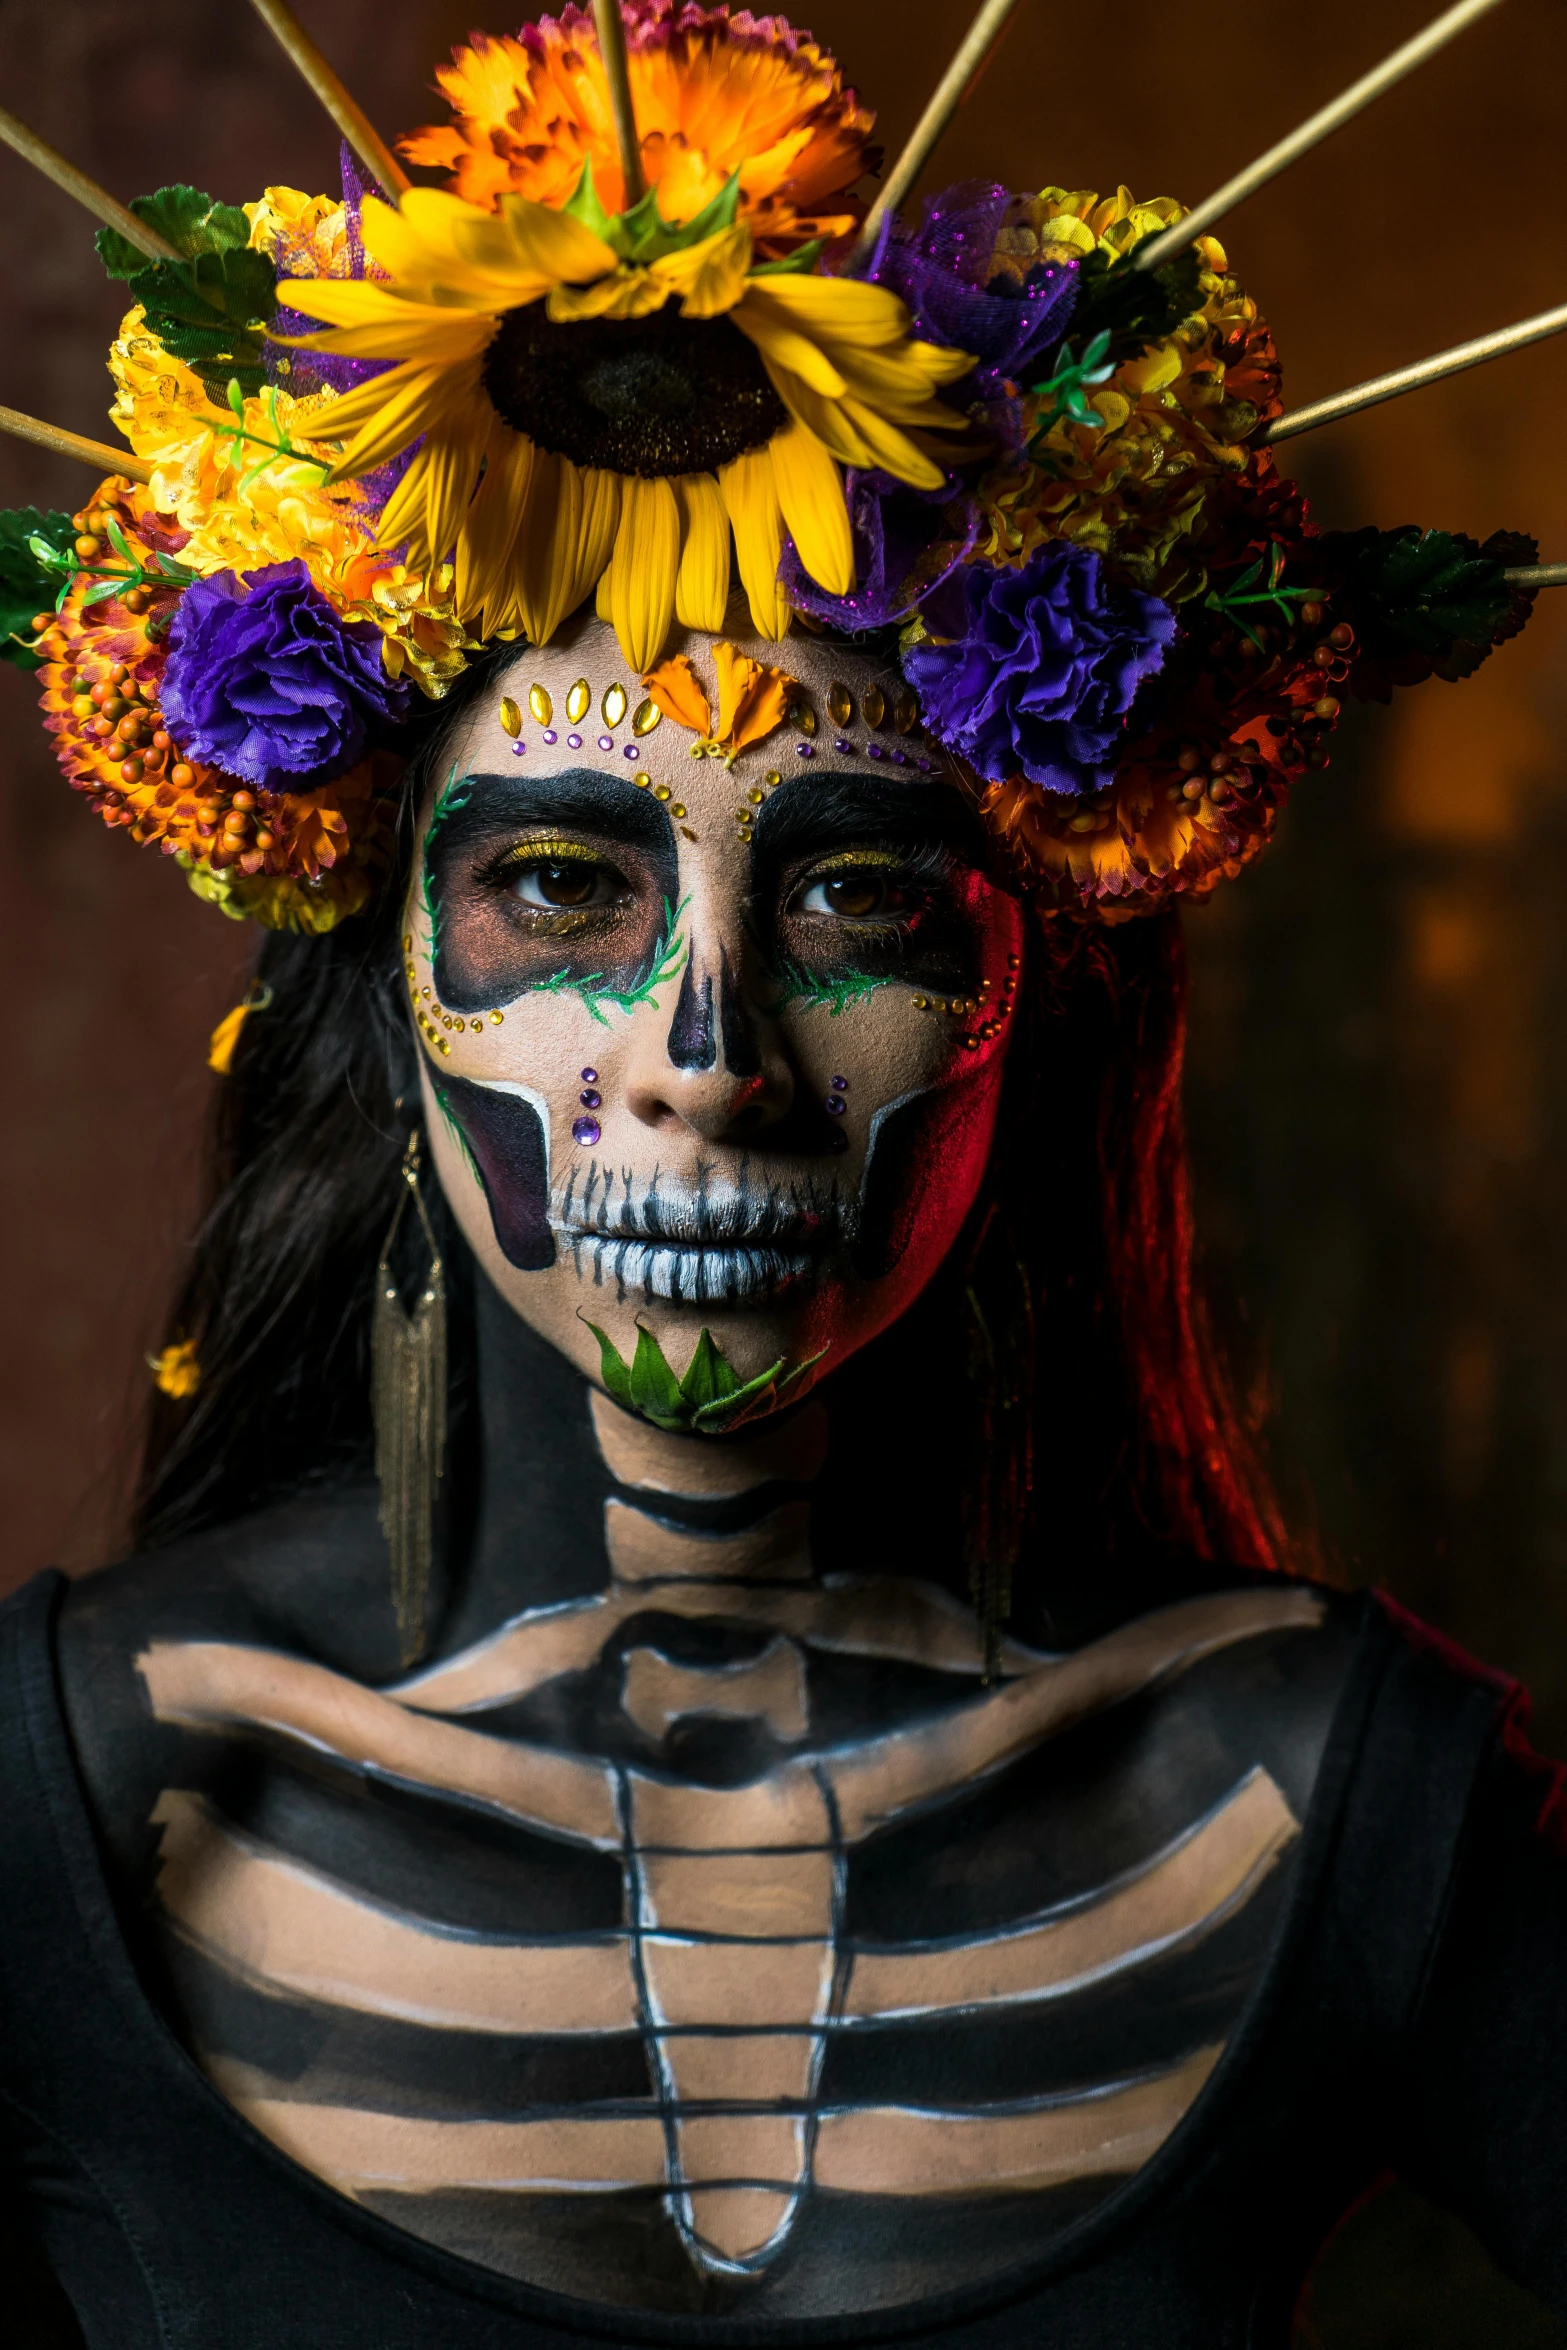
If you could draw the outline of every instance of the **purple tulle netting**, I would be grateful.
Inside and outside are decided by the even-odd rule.
[[[324,389],[339,393],[390,371],[396,362],[287,350],[274,343],[269,352],[270,380],[299,398]],[[341,176],[346,225],[347,266],[338,273],[354,279],[384,275],[365,255],[361,225],[364,194],[382,194],[378,184],[363,176],[347,143],[341,146]],[[284,288],[287,278],[318,275],[317,254],[306,236],[285,239],[276,255],[279,278],[279,306],[272,330],[276,336],[306,336],[320,331],[322,322],[288,305]],[[358,479],[352,508],[371,525],[407,471],[421,442],[416,441],[394,458]]]
[[[977,363],[972,373],[943,393],[952,406],[972,412],[993,441],[1008,449],[1020,444],[1020,422],[1014,388],[1053,352],[1069,328],[1079,289],[1076,263],[1042,264],[1021,281],[1006,273],[992,275],[990,263],[1012,198],[999,184],[959,183],[928,202],[920,228],[910,235],[886,223],[864,275],[901,295],[920,339],[973,353]],[[979,531],[978,511],[955,470],[936,492],[916,491],[883,472],[848,470],[845,483],[856,565],[856,587],[848,596],[832,597],[807,574],[792,542],[787,541],[780,576],[788,594],[806,613],[838,628],[861,633],[905,619],[968,559]]]

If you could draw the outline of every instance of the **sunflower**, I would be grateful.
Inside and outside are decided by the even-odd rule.
[[[414,567],[437,564],[455,545],[458,617],[485,636],[518,628],[541,644],[592,590],[638,672],[655,664],[673,620],[712,632],[722,628],[730,578],[730,534],[756,629],[771,639],[786,633],[791,613],[776,578],[785,530],[807,571],[831,594],[847,594],[855,577],[841,466],[874,467],[922,489],[939,489],[944,473],[915,435],[958,429],[964,421],[936,395],[972,367],[968,355],[912,339],[905,305],[888,288],[754,260],[736,176],[696,218],[672,229],[652,193],[629,214],[605,213],[587,167],[570,205],[560,210],[510,194],[490,213],[447,191],[410,189],[396,210],[369,198],[364,205],[364,247],[386,276],[372,280],[290,280],[289,303],[337,330],[297,340],[303,349],[399,362],[322,411],[315,429],[347,443],[333,479],[357,478],[423,438],[376,526],[383,547],[404,546]]]
[[[645,184],[657,191],[664,219],[682,224],[700,212],[738,171],[741,209],[761,259],[782,257],[810,239],[839,237],[856,227],[863,208],[847,194],[873,161],[867,143],[873,120],[817,43],[782,20],[673,0],[623,0],[630,84]],[[455,121],[416,132],[400,144],[411,161],[448,170],[455,193],[488,210],[512,192],[560,209],[588,164],[607,203],[623,203],[622,167],[596,31],[589,11],[568,5],[557,20],[545,16],[514,39],[474,35],[436,75]]]

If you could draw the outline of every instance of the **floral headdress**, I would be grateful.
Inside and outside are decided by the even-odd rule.
[[[77,515],[0,515],[5,656],[39,669],[61,767],[107,822],[174,857],[201,896],[270,925],[321,931],[368,904],[388,855],[401,740],[420,697],[441,697],[487,640],[546,641],[589,596],[658,707],[729,760],[785,714],[780,670],[723,669],[717,726],[692,671],[667,653],[676,625],[718,633],[736,575],[759,636],[779,641],[794,624],[891,638],[931,746],[949,756],[1044,910],[1114,919],[1206,892],[1257,854],[1301,773],[1324,765],[1343,699],[1468,673],[1529,616],[1533,542],[1420,530],[1319,532],[1268,446],[1283,409],[1273,337],[1212,234],[1181,237],[1177,202],[966,184],[928,201],[919,222],[864,215],[872,120],[829,57],[783,19],[684,0],[623,0],[618,40],[574,4],[504,40],[475,35],[438,76],[453,118],[402,143],[450,185],[414,187],[387,156],[378,195],[345,153],[342,198],[275,188],[239,209],[177,185],[140,200],[97,243],[134,298],[110,354],[114,419],[131,450]]]

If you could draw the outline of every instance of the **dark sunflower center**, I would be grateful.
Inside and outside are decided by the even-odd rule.
[[[490,400],[503,420],[544,448],[578,463],[624,474],[663,476],[712,471],[771,438],[789,420],[753,345],[728,319],[684,319],[673,303],[645,319],[553,323],[542,301],[505,313],[485,356],[483,379]]]

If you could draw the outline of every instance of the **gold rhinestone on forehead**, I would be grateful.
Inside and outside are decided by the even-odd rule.
[[[579,723],[586,715],[591,704],[591,687],[586,677],[579,677],[568,689],[565,702],[567,720],[574,725]]]
[[[607,688],[601,701],[601,715],[606,726],[612,729],[620,725],[626,714],[628,699],[624,686],[617,681]]]
[[[535,682],[529,686],[528,697],[529,708],[536,721],[543,725],[549,725],[553,717],[553,700],[547,689],[541,683]]]
[[[520,737],[522,722],[522,712],[517,702],[509,697],[503,697],[499,706],[500,722],[506,734],[514,739]]]
[[[840,681],[835,680],[829,687],[827,701],[828,714],[839,728],[847,727],[853,720],[854,708],[852,697],[847,687]]]
[[[658,705],[648,697],[639,704],[633,716],[632,724],[634,736],[644,737],[652,732],[661,722],[663,714]]]
[[[861,697],[861,711],[866,725],[874,729],[882,726],[886,713],[886,698],[881,688],[873,684],[864,688]]]

